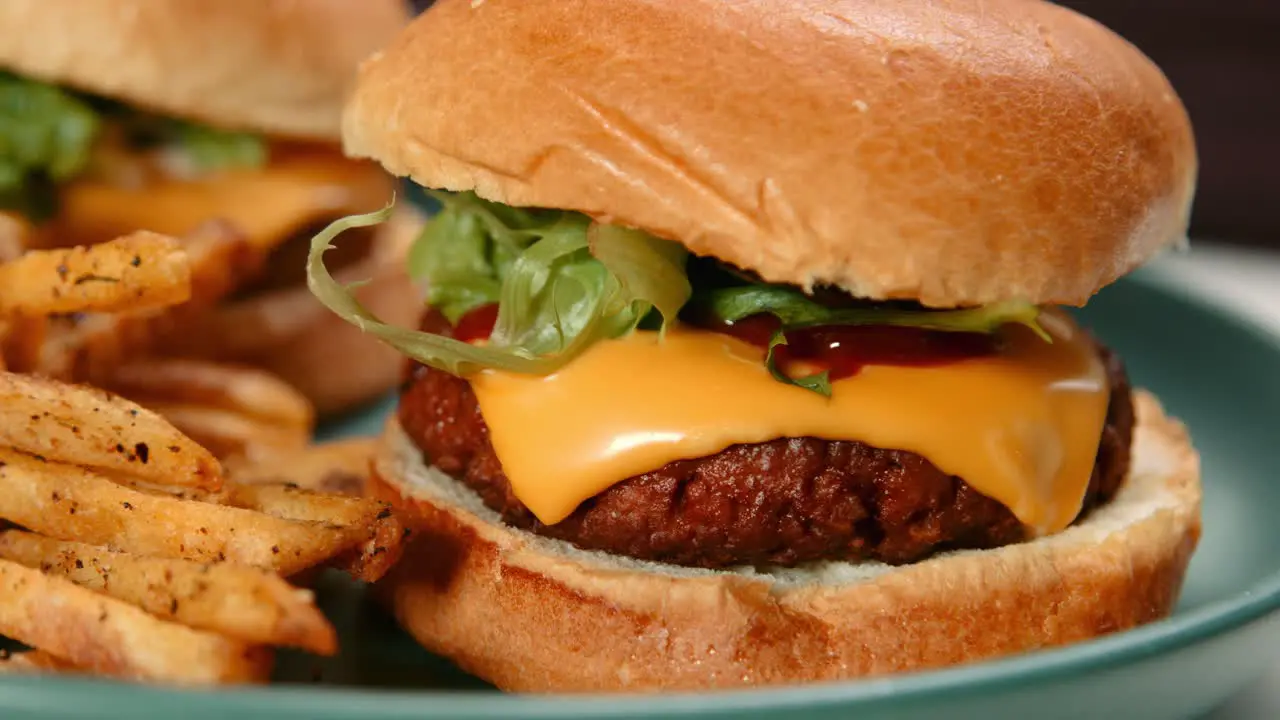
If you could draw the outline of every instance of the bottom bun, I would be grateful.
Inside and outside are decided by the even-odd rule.
[[[791,569],[714,571],[655,564],[585,550],[508,527],[467,488],[423,464],[420,453],[394,421],[388,426],[375,467],[374,492],[402,507],[420,532],[402,561],[378,588],[400,623],[426,647],[505,690],[533,692],[634,691],[718,688],[836,680],[964,663],[1080,641],[1160,619],[1172,611],[1200,531],[1199,460],[1182,425],[1166,416],[1153,396],[1139,391],[1132,472],[1115,499],[1059,535],[990,550],[953,552],[900,568],[878,564],[820,563]]]
[[[398,385],[404,368],[403,355],[326,309],[302,284],[223,304],[172,339],[166,351],[187,356],[248,363],[276,374],[310,398],[319,415],[332,415],[379,396]],[[379,226],[370,253],[364,260],[334,273],[339,282],[370,280],[353,293],[365,307],[386,322],[400,326],[415,326],[423,307],[421,294],[404,270],[405,255],[425,222],[420,212],[401,207],[386,224]]]

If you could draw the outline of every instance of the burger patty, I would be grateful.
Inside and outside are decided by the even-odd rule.
[[[678,565],[711,568],[745,565],[790,565],[817,560],[875,560],[895,564],[909,563],[945,549],[996,547],[1025,539],[1024,527],[1004,505],[978,492],[959,477],[946,474],[922,456],[907,451],[879,449],[857,441],[833,441],[808,437],[735,445],[710,456],[676,462],[620,482],[581,504],[569,517],[553,525],[542,524],[515,495],[490,442],[488,428],[468,381],[413,363],[399,405],[399,422],[433,465],[468,485],[509,524],[583,548]],[[1082,514],[1113,497],[1128,472],[1134,417],[1130,386],[1120,359],[1100,346],[1112,387],[1106,421]],[[451,327],[441,315],[430,310],[422,326],[425,331],[449,335]]]

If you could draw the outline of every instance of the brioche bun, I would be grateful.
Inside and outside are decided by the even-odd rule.
[[[1096,291],[1185,235],[1196,172],[1195,148],[1185,109],[1159,69],[1134,47],[1091,20],[1047,2],[1020,0],[925,1],[847,0],[645,2],[641,0],[440,0],[385,49],[365,62],[344,116],[343,133],[348,154],[372,158],[427,187],[470,191],[505,204],[579,210],[604,221],[638,227],[777,281],[805,287],[829,283],[868,299],[914,299],[932,307],[961,306],[1014,298],[1049,304],[1082,304]]]
[[[0,5],[0,68],[166,113],[234,128],[294,137],[337,139],[341,105],[358,62],[389,40],[409,19],[404,0],[307,0],[219,0],[215,2],[176,2],[172,0],[4,0]]]
[[[382,395],[398,385],[404,365],[404,357],[372,335],[364,333],[324,307],[303,283],[221,304],[167,340],[165,350],[168,354],[249,363],[274,373],[309,397],[320,416],[332,415]],[[422,306],[421,293],[405,272],[405,256],[424,223],[423,215],[402,202],[387,223],[378,227],[368,257],[334,273],[339,282],[370,281],[354,291],[354,296],[366,307],[389,323],[412,326],[418,321]]]
[[[401,624],[423,644],[504,690],[538,692],[689,690],[844,679],[962,663],[1069,643],[1135,626],[1167,615],[1175,605],[1187,564],[1200,534],[1199,461],[1182,426],[1165,415],[1154,397],[1138,391],[1134,457],[1130,476],[1115,499],[1059,535],[991,550],[955,552],[903,567],[868,564],[828,563],[777,571],[709,571],[654,564],[583,550],[505,526],[469,489],[424,464],[420,452],[393,421],[388,427],[375,463],[374,493],[403,508],[420,533],[402,561],[380,585],[380,591]]]

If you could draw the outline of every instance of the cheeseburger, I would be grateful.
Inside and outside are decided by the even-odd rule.
[[[24,227],[22,247],[89,245],[142,228],[182,236],[213,220],[244,236],[267,259],[260,273],[244,279],[238,294],[200,322],[165,340],[167,353],[249,362],[271,369],[309,395],[323,413],[380,394],[394,386],[399,370],[399,355],[334,318],[306,292],[303,269],[308,239],[335,218],[379,208],[393,192],[393,181],[375,164],[346,159],[339,149],[340,110],[359,61],[389,40],[409,19],[400,0],[340,1],[222,0],[218,2],[176,2],[172,0],[5,0],[0,6],[0,132],[0,211],[11,236]],[[345,273],[381,278],[361,295],[370,306],[413,323],[411,284],[395,279],[417,225],[404,215],[383,228],[376,242],[370,236],[346,248],[340,261]]]
[[[394,346],[414,361],[375,463],[375,489],[408,512],[423,535],[380,590],[399,620],[420,642],[506,690],[533,691],[694,689],[841,679],[955,664],[1069,643],[1153,621],[1171,612],[1200,530],[1198,460],[1183,429],[1149,394],[1132,388],[1121,361],[1066,312],[1167,246],[1184,241],[1197,164],[1188,116],[1164,76],[1141,52],[1090,20],[1051,4],[1026,0],[759,0],[729,3],[712,0],[441,0],[363,68],[344,116],[345,148],[427,188],[441,207],[409,253],[409,273],[426,286],[428,306],[418,331],[389,326],[325,271],[322,254],[344,230],[379,222],[386,212],[341,220],[312,242],[311,289],[342,317]]]

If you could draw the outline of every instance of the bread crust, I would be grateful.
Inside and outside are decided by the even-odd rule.
[[[386,393],[400,383],[405,358],[395,350],[326,309],[302,283],[298,285],[222,304],[187,326],[169,349],[180,355],[247,362],[271,371],[308,396],[321,416],[333,415]],[[394,325],[411,326],[418,320],[423,303],[421,292],[405,272],[405,256],[426,219],[409,205],[400,204],[387,223],[378,227],[369,257],[334,274],[341,283],[370,280],[353,292],[356,298],[375,315]]]
[[[288,136],[322,139],[337,139],[341,106],[359,61],[386,43],[410,19],[403,0],[216,0],[5,0],[0,5],[0,68],[117,99],[168,114],[192,118],[217,125]]]
[[[427,647],[507,691],[548,692],[692,690],[837,680],[958,664],[1079,641],[1152,621],[1171,613],[1200,533],[1199,460],[1182,425],[1165,415],[1153,396],[1139,391],[1134,470],[1115,500],[1064,533],[1029,543],[945,555],[904,567],[831,564],[791,570],[717,572],[643,563],[579,550],[500,525],[469,491],[422,464],[419,453],[392,421],[375,464],[374,492],[406,509],[423,532],[378,590],[402,625]]]
[[[1134,47],[1091,20],[1050,3],[1024,0],[780,0],[660,2],[656,0],[441,0],[363,67],[343,121],[347,152],[371,158],[427,187],[468,191],[507,204],[571,209],[680,241],[695,253],[724,259],[773,281],[800,285],[835,284],[861,297],[914,299],[941,308],[1010,299],[1077,305],[1169,244],[1184,239],[1196,173],[1195,149],[1186,111],[1160,70]]]

